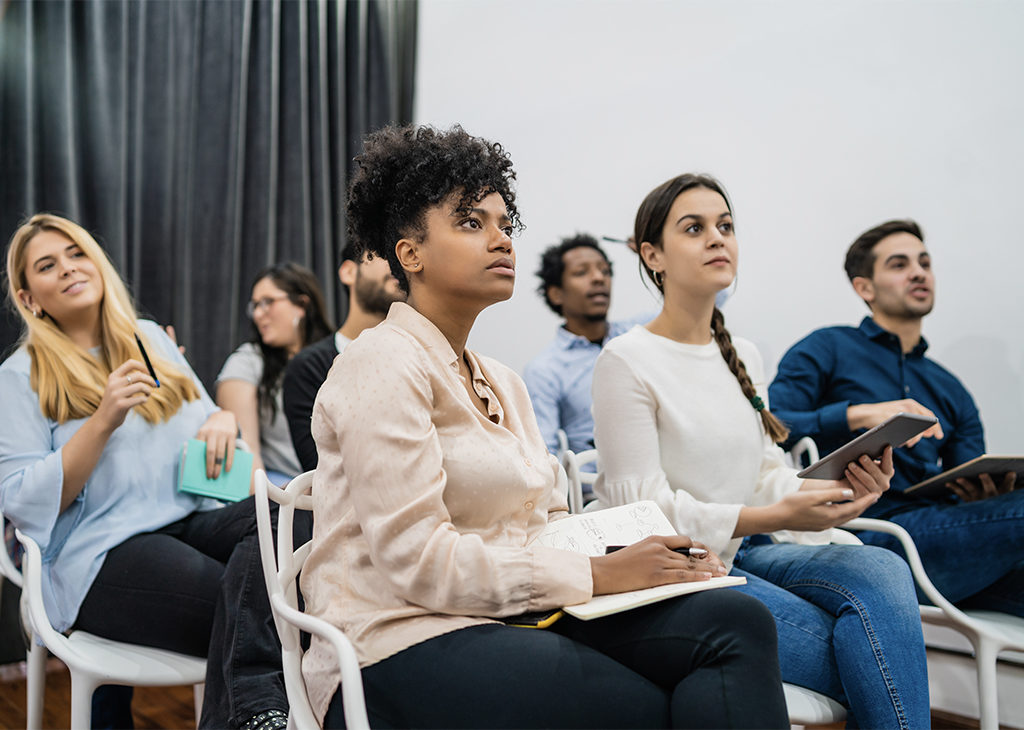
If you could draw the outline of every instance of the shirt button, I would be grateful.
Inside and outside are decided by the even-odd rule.
[[[524,462],[527,467],[532,467],[532,463],[530,459],[526,458],[528,459],[524,459]]]
[[[533,509],[534,505],[533,501],[528,501],[524,504],[524,508],[529,511]]]

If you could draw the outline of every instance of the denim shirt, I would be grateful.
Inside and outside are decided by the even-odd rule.
[[[607,335],[602,342],[596,343],[570,332],[563,326],[558,328],[554,341],[526,366],[523,374],[541,433],[550,452],[558,453],[557,431],[561,429],[566,432],[569,449],[577,453],[594,447],[591,386],[594,364],[604,345],[612,339],[624,333],[636,325],[646,323],[652,319],[651,313],[629,320],[608,323]]]
[[[839,326],[819,329],[797,343],[783,357],[769,392],[772,412],[792,430],[787,446],[806,435],[814,439],[823,456],[862,432],[850,431],[845,410],[851,405],[912,398],[937,415],[945,437],[921,439],[913,448],[900,447],[894,451],[895,474],[889,491],[864,515],[882,517],[919,506],[923,499],[901,493],[909,486],[985,453],[983,429],[973,398],[955,376],[924,354],[928,346],[924,338],[908,353],[904,354],[898,336],[881,328],[871,317],[865,317],[859,327]]]
[[[31,359],[24,344],[0,366],[0,385],[4,414],[0,421],[0,510],[16,526],[40,545],[43,563],[43,598],[50,620],[59,632],[72,628],[79,609],[108,552],[131,536],[166,526],[197,510],[219,507],[215,501],[176,491],[177,475],[182,443],[193,437],[209,415],[218,409],[175,345],[154,322],[140,321],[138,325],[156,352],[192,377],[200,392],[200,398],[186,403],[166,422],[151,424],[132,410],[112,434],[81,492],[65,510],[59,509],[63,479],[62,448],[86,421],[83,417],[60,424],[43,416],[37,394],[30,385]]]

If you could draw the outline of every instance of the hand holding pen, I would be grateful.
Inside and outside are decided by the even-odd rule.
[[[665,536],[654,535],[627,546],[612,546],[604,556],[590,557],[594,595],[626,591],[673,583],[703,581],[714,577],[726,575],[727,571],[720,558],[701,544],[681,535]]]

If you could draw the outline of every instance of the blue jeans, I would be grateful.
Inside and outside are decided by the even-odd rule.
[[[848,707],[848,727],[879,728],[927,728],[930,722],[926,660],[918,606],[908,565],[891,552],[867,546],[838,545],[754,544],[747,540],[735,557],[733,574],[746,576],[748,584],[735,588],[764,601],[776,619],[779,642],[779,659],[783,680],[828,695]]]
[[[1024,488],[1006,494],[980,501],[956,504],[932,504],[890,516],[889,520],[902,526],[913,538],[930,579],[944,596],[961,607],[999,611],[1024,617]],[[865,532],[858,535],[864,542],[884,547],[903,555],[903,551],[895,539],[883,533]],[[918,599],[927,602],[922,593]]]

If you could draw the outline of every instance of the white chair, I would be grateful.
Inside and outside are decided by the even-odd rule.
[[[556,453],[556,456],[561,463],[562,460],[562,456],[569,448],[567,434],[563,429],[559,428],[556,433],[558,444],[558,449]]]
[[[889,521],[866,518],[857,518],[844,525],[844,529],[882,532],[893,536],[900,542],[915,579],[922,591],[934,605],[920,605],[922,623],[929,625],[952,628],[965,636],[973,647],[976,665],[979,703],[979,718],[981,730],[997,730],[999,726],[998,713],[997,662],[1000,653],[1006,651],[1024,651],[1024,619],[1007,614],[990,611],[962,611],[952,604],[937,590],[928,577],[912,538],[902,527]],[[932,644],[926,636],[926,644]]]
[[[592,488],[597,476],[596,472],[584,471],[583,467],[592,463],[596,464],[598,460],[598,453],[596,449],[587,450],[577,454],[567,448],[561,454],[560,460],[566,472],[569,484],[569,493],[568,497],[570,513],[575,514],[585,511],[586,507],[584,503],[583,486],[588,485]]]
[[[1024,619],[1007,614],[990,611],[961,611],[944,597],[929,579],[911,535],[903,528],[893,522],[868,518],[857,518],[843,525],[843,530],[872,531],[881,532],[895,537],[903,547],[915,581],[933,605],[920,605],[921,619],[926,628],[932,626],[951,629],[965,636],[973,649],[976,664],[979,705],[979,721],[981,730],[995,730],[999,727],[998,710],[997,660],[1000,653],[1007,651],[1024,651]],[[814,441],[808,437],[802,437],[789,453],[794,465],[799,466],[802,455],[807,455],[810,464],[818,460],[819,453]],[[948,647],[926,630],[925,635],[926,646],[943,649]]]
[[[293,550],[293,522],[295,509],[312,510],[312,499],[309,494],[314,472],[310,471],[295,477],[284,489],[273,485],[261,469],[255,475],[255,499],[261,559],[273,615],[282,646],[282,663],[289,708],[288,727],[294,730],[312,730],[319,727],[308,698],[301,669],[303,650],[300,643],[300,630],[319,636],[329,642],[337,653],[342,680],[341,684],[346,726],[352,730],[369,729],[357,656],[346,636],[336,627],[322,620],[299,611],[296,579],[311,549],[311,541]],[[269,503],[271,499],[279,505],[276,558]]]
[[[19,622],[23,628],[26,645],[26,726],[29,730],[36,730],[41,727],[43,704],[45,689],[45,669],[47,649],[36,642],[27,618],[23,611],[19,610]],[[0,548],[0,574],[20,589],[23,588],[23,574],[13,562],[5,546]],[[0,538],[5,534],[6,520],[0,513]]]
[[[22,614],[36,638],[69,667],[71,679],[71,706],[70,727],[74,730],[86,730],[91,727],[91,702],[93,691],[99,686],[106,684],[138,686],[166,686],[195,685],[196,719],[202,707],[202,691],[205,678],[206,660],[169,651],[114,641],[76,630],[64,635],[53,628],[45,609],[42,596],[42,565],[40,549],[34,540],[17,530],[16,534],[24,549],[23,559]],[[41,717],[42,687],[45,680],[45,650],[42,651],[43,660],[29,670],[29,729],[38,728]],[[38,695],[33,695],[33,683],[38,689]],[[39,708],[33,708],[34,701],[39,703]]]

